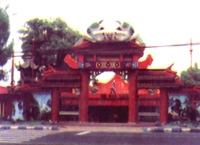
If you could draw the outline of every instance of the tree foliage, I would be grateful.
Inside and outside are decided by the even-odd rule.
[[[9,16],[6,11],[6,9],[0,8],[0,66],[4,66],[13,53],[13,43],[12,41],[9,45],[8,43],[8,39],[10,34],[10,31],[9,26],[10,28],[9,20]],[[2,68],[0,71],[0,80],[5,79],[6,73]]]
[[[198,65],[196,62],[195,64],[192,68],[192,85],[196,85],[200,83],[200,68],[199,70]],[[191,69],[190,67],[186,70],[181,72],[181,73],[180,77],[183,82],[185,86],[191,86]]]
[[[34,61],[35,63],[40,65],[44,60],[46,64],[55,65],[60,65],[59,61],[63,60],[63,59],[65,55],[65,50],[70,49],[80,37],[80,36],[79,32],[75,31],[69,27],[68,26],[63,20],[59,18],[53,19],[45,19],[35,18],[26,22],[25,27],[21,29],[20,28],[19,33],[23,34],[20,37],[23,42],[22,44],[22,48],[23,52],[33,52],[34,56]]]

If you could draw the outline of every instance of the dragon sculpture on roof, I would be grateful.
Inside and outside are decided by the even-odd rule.
[[[128,41],[132,39],[133,39],[134,30],[132,26],[127,22],[114,21],[110,21],[100,20],[102,21],[92,23],[89,27],[88,26],[87,32],[90,37],[92,37],[92,40],[96,42],[101,41],[107,42],[120,41]]]

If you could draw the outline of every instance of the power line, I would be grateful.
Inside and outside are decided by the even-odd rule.
[[[200,45],[200,42],[196,42],[198,43],[189,43],[179,44],[165,45],[149,46],[144,47],[146,48],[153,48],[166,47],[176,47],[185,46],[196,45]]]
[[[145,46],[146,49],[147,48],[156,48],[171,47],[180,47],[194,45],[192,46],[196,45],[200,45],[200,42],[196,42],[198,43],[186,43],[178,44],[164,45],[158,45],[146,46],[144,45],[146,44],[141,44]],[[51,54],[52,54],[52,52],[56,53],[56,51],[54,50],[48,50],[50,51],[42,52],[43,55],[48,54],[46,55]],[[19,51],[13,53],[17,53],[20,54],[21,52],[22,57],[24,53],[28,53],[27,52]],[[70,52],[74,51],[71,49],[69,50],[65,50],[65,52]],[[20,57],[20,55],[15,56],[18,57]],[[63,52],[64,52],[64,50],[60,51]],[[30,57],[30,54],[29,55]]]

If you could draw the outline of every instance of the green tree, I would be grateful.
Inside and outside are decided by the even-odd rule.
[[[79,31],[75,31],[66,24],[61,18],[51,19],[45,19],[35,18],[26,22],[25,27],[19,30],[19,33],[23,34],[20,37],[23,42],[22,45],[22,49],[24,53],[33,52],[34,56],[34,62],[39,66],[42,62],[48,64],[56,66],[62,65],[61,60],[63,63],[63,59],[66,54],[66,50],[70,49],[80,37]]]
[[[200,83],[200,68],[199,70],[198,65],[196,62],[195,64],[192,68],[192,85],[196,85]],[[185,86],[191,86],[191,67],[190,67],[186,70],[181,72],[181,73],[180,77],[183,82]]]
[[[0,8],[0,65],[1,67],[4,66],[13,53],[13,43],[12,41],[9,45],[8,43],[8,39],[10,34],[10,30],[9,27],[10,27],[9,20],[9,16],[6,11],[6,9]],[[0,70],[0,80],[6,80],[6,74],[7,74],[5,70],[2,67]]]

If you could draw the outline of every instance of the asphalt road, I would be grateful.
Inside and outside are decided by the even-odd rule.
[[[200,133],[151,133],[153,132],[145,133],[131,133],[119,132],[121,133],[115,132],[96,132],[82,131],[80,132],[65,132],[53,134],[51,134],[38,138],[23,142],[23,144],[36,145],[80,145],[132,145],[199,145],[200,143]]]

